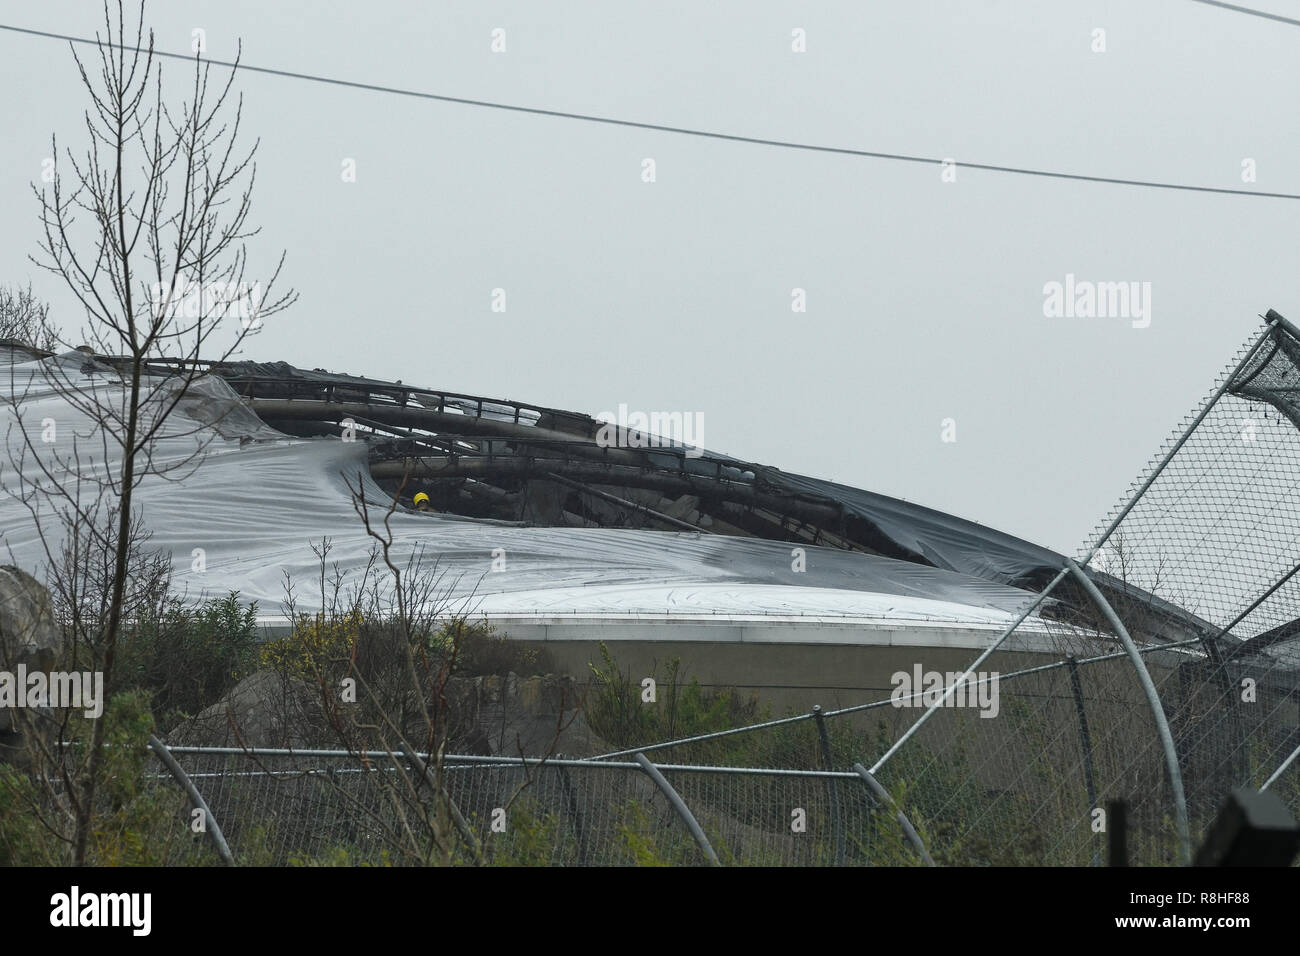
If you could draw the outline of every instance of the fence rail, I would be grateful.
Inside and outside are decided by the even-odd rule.
[[[628,865],[650,862],[684,865],[750,864],[781,865],[919,863],[927,858],[903,845],[894,808],[882,801],[857,771],[652,763],[642,754],[636,761],[444,755],[442,769],[449,801],[462,813],[487,864]],[[176,747],[164,748],[161,755],[184,767],[184,778],[199,791],[215,826],[207,829],[207,845],[218,848],[216,833],[224,833],[234,862],[276,865],[325,861],[363,864],[412,862],[399,850],[401,821],[391,797],[421,771],[401,754],[369,751]],[[174,785],[178,775],[161,767],[151,777],[160,786]],[[457,860],[471,862],[467,842],[457,849]]]
[[[593,758],[444,754],[440,768],[448,799],[473,835],[459,841],[452,861],[544,865],[630,865],[649,862],[685,865],[920,865],[1015,861],[1099,865],[1106,836],[1089,817],[1109,797],[1134,795],[1107,784],[1119,780],[1140,788],[1142,764],[1160,763],[1159,747],[1135,748],[1123,731],[1150,719],[1140,693],[1118,703],[1104,692],[1111,681],[1097,669],[1123,667],[1128,655],[1122,651],[1009,672],[1002,705],[1010,711],[1009,736],[1020,738],[1021,750],[1014,756],[973,749],[970,762],[996,787],[971,789],[963,771],[936,782],[932,778],[953,760],[953,742],[928,740],[929,750],[910,747],[892,767],[900,771],[889,789],[848,748],[866,739],[846,722],[894,703],[886,700],[667,741]],[[161,765],[153,777],[159,787],[193,787],[182,808],[187,815],[201,802],[210,827],[177,846],[176,862],[194,862],[195,843],[214,861],[276,865],[319,862],[364,864],[413,862],[401,847],[402,785],[422,772],[406,755],[386,751],[176,746],[157,744]],[[1267,700],[1295,701],[1295,684],[1275,688],[1266,681],[1261,693],[1267,701],[1254,725],[1237,728],[1236,741],[1272,739],[1214,792],[1242,783],[1281,794],[1294,810],[1300,810],[1296,720],[1277,721],[1278,707]],[[648,759],[648,752],[698,753],[740,735],[755,735],[764,743],[754,754],[799,754],[813,766],[733,765]],[[1181,849],[1167,815],[1138,812],[1130,839],[1136,863],[1178,863]],[[1212,800],[1193,800],[1192,833],[1199,839],[1218,805]],[[1182,709],[1166,680],[1163,695],[1178,720]],[[968,733],[980,718],[969,715],[959,736]],[[956,848],[953,827],[966,825]]]

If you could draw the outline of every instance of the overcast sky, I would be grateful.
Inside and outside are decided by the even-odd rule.
[[[246,345],[246,356],[595,413],[617,408],[700,413],[706,448],[916,501],[1073,553],[1271,308],[1300,319],[1299,201],[1075,182],[961,169],[962,161],[1250,190],[1300,193],[1300,28],[1182,0],[759,2],[207,2],[167,1],[148,10],[158,49],[187,52],[194,28],[204,29],[211,57],[230,58],[242,37],[245,63],[473,99],[830,146],[957,159],[956,182],[943,182],[940,167],[791,150],[463,106],[252,73],[241,74],[246,133],[260,138],[252,261],[266,268],[287,249],[286,276],[302,299]],[[82,148],[84,98],[67,43],[0,31],[0,283],[32,283],[68,327],[79,325],[67,292],[28,261],[39,236],[33,195],[52,136]],[[1150,320],[1044,316],[1044,284],[1076,280],[1150,282]],[[1,23],[88,37],[101,21],[96,2],[0,2]],[[1273,2],[1258,7],[1300,17],[1300,4]],[[806,289],[807,312],[792,313],[792,289]],[[1254,159],[1258,181],[1242,183],[1242,160]],[[956,442],[940,440],[945,417],[956,420]],[[806,31],[806,53],[791,49],[794,29]],[[496,288],[506,290],[506,312],[491,311]],[[506,52],[492,52],[493,30],[504,30]],[[355,160],[356,182],[344,182],[343,160]],[[655,182],[643,182],[644,159],[655,160]],[[168,60],[164,72],[179,81],[185,66]]]

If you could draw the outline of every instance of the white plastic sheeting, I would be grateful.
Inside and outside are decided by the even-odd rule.
[[[447,598],[475,614],[558,616],[814,617],[842,622],[883,618],[984,626],[1004,623],[1031,597],[1027,592],[957,572],[832,549],[806,547],[806,570],[794,571],[793,544],[752,539],[640,530],[542,528],[398,509],[390,521],[399,562],[422,547],[427,560],[437,559]],[[187,460],[203,445],[202,463],[164,477],[147,476],[136,497],[152,546],[172,553],[175,587],[194,599],[237,591],[269,622],[282,617],[286,575],[292,579],[299,610],[313,610],[322,604],[320,565],[310,546],[331,538],[330,566],[355,576],[366,566],[373,545],[354,509],[345,478],[361,484],[377,518],[391,499],[369,479],[364,443],[287,437],[262,424],[221,379],[205,378],[165,424],[152,459],[163,468]],[[3,462],[0,543],[14,563],[41,577],[45,556],[31,512],[13,493],[39,474],[18,432],[19,418],[33,439],[31,449],[48,463],[78,453],[85,468],[102,466],[105,445],[92,420],[52,384],[51,369],[62,370],[84,398],[94,388],[105,399],[121,393],[113,373],[76,352],[42,361],[9,349],[0,362],[10,373],[2,414],[9,460]],[[52,422],[54,441],[42,441],[42,428]],[[148,385],[159,396],[168,386],[157,379]]]

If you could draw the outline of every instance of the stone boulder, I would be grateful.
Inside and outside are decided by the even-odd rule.
[[[487,749],[473,752],[514,756],[541,756],[547,753],[584,757],[613,749],[593,733],[587,725],[582,714],[584,688],[571,677],[552,674],[523,677],[511,672],[504,675],[490,675],[473,678],[477,703],[477,731]]]
[[[549,674],[524,678],[511,674],[450,678],[443,692],[446,708],[443,718],[448,752],[487,755],[547,754],[588,755],[611,749],[588,728],[581,714],[583,688],[572,679]],[[338,748],[339,742],[323,721],[319,690],[306,682],[271,671],[258,671],[237,684],[224,698],[166,734],[166,742],[173,745],[226,747],[237,746],[287,748]],[[409,707],[407,732],[420,740],[420,724]]]
[[[0,670],[15,673],[20,665],[30,671],[50,671],[65,647],[63,635],[55,619],[52,602],[48,590],[31,575],[14,566],[0,566]],[[47,708],[22,716],[7,708],[0,708],[0,762],[18,762],[23,749],[22,717],[51,716]]]
[[[263,669],[242,680],[224,697],[166,735],[167,744],[185,746],[298,748],[322,746],[329,738],[323,726],[318,692],[305,681]]]

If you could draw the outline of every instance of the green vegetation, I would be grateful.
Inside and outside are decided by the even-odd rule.
[[[215,862],[203,836],[190,830],[190,811],[184,794],[168,779],[159,779],[160,767],[149,755],[147,740],[155,728],[145,693],[134,691],[114,695],[101,719],[107,721],[105,786],[98,795],[89,847],[88,865],[102,866],[194,865]],[[0,766],[0,865],[58,865],[66,861],[71,835],[59,827],[58,809],[35,787],[31,778],[9,766]],[[74,746],[83,746],[88,736],[87,720],[77,718],[69,736]]]
[[[602,665],[589,664],[594,680],[586,700],[584,714],[589,726],[603,739],[620,748],[706,733],[755,722],[761,718],[757,696],[742,697],[734,688],[706,693],[695,678],[684,684],[681,660],[673,657],[647,675],[656,682],[655,701],[648,703],[643,700],[643,689],[639,679],[634,681],[631,675],[620,670],[605,643],[598,644]]]
[[[253,671],[257,661],[256,605],[243,606],[236,591],[223,598],[210,600],[196,607],[172,598],[148,610],[124,632],[119,644],[115,678],[119,690],[138,689],[148,694],[151,708],[163,728],[173,726],[221,699],[238,681]]]
[[[254,669],[274,669],[313,684],[353,672],[393,681],[393,708],[409,707],[392,654],[400,634],[390,623],[354,611],[323,618],[301,617],[288,637],[257,645],[254,613],[232,595],[191,608],[174,604],[134,624],[122,646],[121,682],[107,708],[107,781],[97,796],[89,859],[96,865],[214,864],[217,860],[206,835],[191,832],[188,801],[145,747],[157,712],[178,720],[208,706]],[[1091,832],[1086,795],[1076,786],[1078,754],[1050,695],[1004,693],[997,735],[973,713],[947,710],[889,762],[880,777],[940,865],[1088,865],[1101,837]],[[525,776],[515,770],[459,766],[442,771],[480,846],[482,864],[498,866],[615,865],[700,865],[703,855],[649,778],[632,770],[542,767]],[[476,860],[427,796],[401,805],[403,773],[391,760],[335,762],[339,774],[235,777],[221,782],[218,815],[241,865],[386,866],[425,862],[473,865]],[[668,771],[664,773],[692,810],[724,865],[919,865],[890,807],[880,806],[859,780]],[[599,737],[618,750],[773,720],[771,709],[733,688],[705,689],[675,657],[654,666],[655,700],[644,699],[642,683],[601,644],[584,701],[584,718]],[[799,720],[654,751],[657,763],[819,769],[826,761],[816,720]],[[68,859],[68,838],[57,808],[21,770],[0,765],[0,865],[56,865]],[[419,652],[472,674],[528,673],[541,659],[483,626],[454,620],[427,632]],[[833,767],[841,772],[884,751],[895,738],[888,710],[824,721]],[[1145,853],[1173,860],[1172,820],[1137,819],[1133,840]],[[410,852],[400,828],[417,823],[453,836],[448,854]],[[86,745],[89,721],[74,713],[66,722],[62,738],[74,756]],[[1277,761],[1276,754],[1252,744],[1247,757],[1257,777]],[[226,768],[255,771],[257,761],[232,757]],[[1294,802],[1294,773],[1277,785]],[[398,804],[406,824],[394,823]]]

